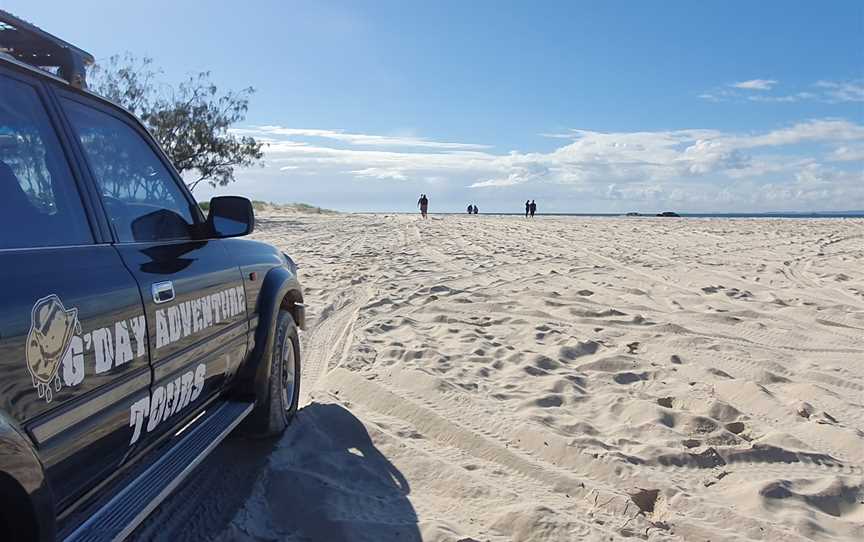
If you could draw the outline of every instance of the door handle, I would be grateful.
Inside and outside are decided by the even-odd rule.
[[[166,303],[175,299],[175,292],[173,284],[171,281],[165,281],[152,284],[152,291],[153,299],[156,304]]]

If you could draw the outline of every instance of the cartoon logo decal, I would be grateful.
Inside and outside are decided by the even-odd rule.
[[[69,350],[74,336],[81,333],[77,308],[66,309],[59,297],[53,294],[38,300],[32,309],[31,324],[27,339],[26,356],[28,369],[31,375],[33,387],[37,389],[40,398],[44,397],[49,404],[52,400],[54,392],[59,392],[63,386],[59,370],[61,362]]]
[[[85,355],[92,358],[94,374],[103,374],[138,358],[146,356],[146,322],[143,314],[115,322],[108,326],[83,333],[77,308],[66,308],[58,295],[51,294],[36,301],[31,312],[31,326],[25,342],[26,365],[31,377],[32,384],[40,397],[50,404],[61,389],[78,387],[85,380]]]

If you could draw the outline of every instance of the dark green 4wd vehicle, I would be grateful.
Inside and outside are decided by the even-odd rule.
[[[183,182],[147,131],[125,110],[86,91],[85,68],[92,56],[4,12],[0,12],[0,355],[0,540],[122,540],[238,423],[253,434],[279,434],[290,420],[298,405],[300,362],[297,328],[304,328],[304,302],[293,261],[268,244],[240,239],[255,227],[251,203],[243,197],[215,197],[205,218]]]

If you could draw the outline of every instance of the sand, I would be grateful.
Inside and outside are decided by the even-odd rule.
[[[256,238],[278,245],[298,261],[310,312],[310,329],[303,334],[303,408],[290,428],[249,473],[249,495],[227,518],[220,540],[415,541],[738,540],[864,540],[864,220],[582,218],[459,216],[312,215],[267,213],[259,216]]]

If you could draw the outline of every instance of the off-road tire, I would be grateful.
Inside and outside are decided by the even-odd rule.
[[[277,436],[283,432],[293,418],[298,408],[301,370],[300,350],[297,329],[291,313],[285,310],[280,310],[278,317],[272,351],[269,359],[270,367],[269,385],[256,400],[256,406],[250,417],[248,435],[259,437]],[[291,390],[285,390],[285,370],[290,370],[290,364],[293,364],[293,386]]]

